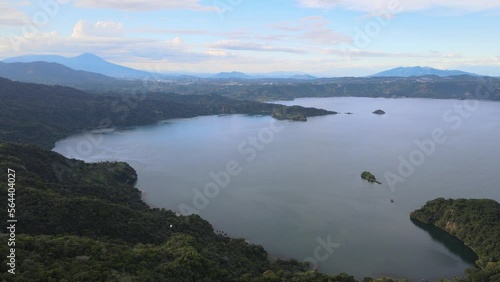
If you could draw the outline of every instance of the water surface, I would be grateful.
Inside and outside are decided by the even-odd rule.
[[[500,139],[500,104],[493,102],[480,102],[475,108],[456,113],[452,110],[466,101],[421,99],[381,99],[344,97],[340,98],[307,98],[281,102],[290,105],[296,104],[352,113],[309,118],[308,122],[275,122],[271,117],[234,115],[217,117],[213,116],[174,120],[159,124],[95,135],[92,150],[78,152],[78,147],[89,140],[88,136],[76,135],[58,142],[54,150],[64,155],[90,161],[117,160],[129,162],[138,172],[138,188],[145,191],[144,198],[149,205],[181,211],[188,207],[231,236],[245,238],[254,243],[263,245],[272,255],[317,261],[320,271],[331,273],[347,272],[359,278],[380,276],[405,277],[413,280],[447,278],[462,275],[464,269],[472,265],[475,257],[471,251],[453,238],[434,229],[412,223],[408,214],[430,200],[438,197],[455,198],[491,198],[499,201],[500,171],[498,143]],[[228,185],[217,184],[209,174],[227,170],[228,162],[238,174],[230,177]],[[428,155],[414,143],[431,139],[436,129],[444,141],[428,147]],[[402,160],[409,160],[412,155],[414,159],[413,172],[402,177],[398,170]],[[371,171],[383,184],[372,184],[362,180],[359,175],[366,170]],[[392,187],[384,176],[388,171],[401,177]],[[371,114],[375,109],[382,109],[388,113],[382,116]],[[323,249],[324,242],[331,242],[331,247]],[[259,146],[252,146],[251,141],[256,139]]]

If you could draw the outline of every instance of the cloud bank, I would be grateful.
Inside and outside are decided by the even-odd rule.
[[[358,11],[371,12],[387,8],[388,5],[392,2],[399,2],[403,11],[412,11],[425,10],[435,8],[446,8],[459,10],[467,12],[474,12],[495,9],[500,9],[500,1],[490,0],[296,0],[299,6],[306,8],[326,9],[341,8]]]

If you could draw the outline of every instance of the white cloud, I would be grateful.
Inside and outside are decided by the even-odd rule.
[[[174,37],[167,40],[159,40],[139,38],[130,39],[123,37],[108,38],[102,37],[79,37],[63,36],[54,32],[33,34],[30,38],[24,37],[20,45],[20,53],[15,53],[10,47],[9,38],[0,38],[0,52],[4,58],[22,54],[56,54],[66,56],[74,56],[86,52],[94,53],[112,62],[136,68],[154,72],[167,71],[215,72],[224,71],[267,72],[289,70],[298,70],[312,74],[320,72],[335,75],[365,75],[377,72],[371,70],[365,73],[365,69],[372,67],[376,64],[388,68],[398,65],[419,65],[442,66],[459,64],[473,66],[490,66],[492,74],[496,74],[500,61],[499,56],[473,58],[467,57],[461,59],[459,55],[432,51],[421,53],[388,53],[380,51],[360,50],[354,50],[352,55],[353,60],[342,59],[347,51],[339,49],[329,49],[309,48],[300,49],[263,45],[249,45],[244,42],[230,41],[220,41],[215,44],[199,46],[186,44],[181,38]],[[298,53],[306,51],[306,56],[288,56],[284,57],[271,55],[279,49]],[[231,53],[227,50],[247,50],[263,51],[250,53],[237,52]],[[227,49],[217,48],[216,45],[228,47]],[[396,58],[393,61],[387,58]]]
[[[295,48],[278,46],[274,46],[269,44],[264,44],[252,42],[235,40],[223,40],[209,45],[210,48],[229,50],[248,51],[252,51],[275,52],[280,52],[298,54],[303,54],[307,52],[303,49]]]
[[[264,42],[268,43],[273,42],[280,42],[278,41],[284,42],[286,41],[291,42],[291,40],[297,40],[288,34],[264,34],[252,31],[245,29],[238,29],[229,32],[215,33],[213,35],[225,38],[229,40],[250,40],[260,42]]]
[[[334,7],[335,6],[340,4],[341,2],[341,0],[298,0],[298,3],[302,6],[308,8],[320,8],[329,9]]]
[[[0,26],[18,26],[25,25],[30,22],[29,21],[25,14],[16,8],[12,7],[6,3],[2,1],[0,1],[0,11],[2,11],[0,14]]]
[[[169,40],[161,40],[141,38],[112,37],[92,36],[63,36],[53,32],[43,33],[26,34],[13,38],[0,38],[0,48],[3,56],[8,57],[24,54],[58,54],[68,56],[72,56],[88,52],[97,54],[106,58],[118,61],[127,60],[131,58],[141,58],[153,62],[162,60],[172,62],[198,63],[216,56],[201,51],[192,51],[190,46],[186,45],[182,39],[178,37],[173,38]],[[16,43],[17,49],[12,48],[12,40]]]
[[[184,43],[182,39],[180,37],[176,37],[170,41],[173,45],[178,46],[182,45]]]
[[[488,66],[492,67],[494,66],[498,68],[500,65],[500,60],[496,57],[485,57],[483,58],[461,58],[453,60],[451,60],[447,58],[439,59],[429,58],[429,60],[427,60],[428,64],[437,65],[437,64],[450,65],[474,66]]]
[[[298,24],[287,22],[275,24],[270,27],[292,33],[297,33],[296,38],[308,44],[335,45],[342,43],[352,43],[352,38],[344,34],[337,32],[329,27],[330,21],[327,20],[320,16],[312,16],[310,17],[305,17],[300,19]]]
[[[377,51],[373,50],[351,49],[318,49],[323,54],[346,57],[355,58],[408,58],[447,59],[458,59],[463,57],[459,54],[453,53],[443,53],[435,51],[432,51],[420,53],[396,52],[396,53]]]
[[[94,23],[90,23],[81,19],[74,27],[73,30],[72,37],[119,37],[123,36],[123,32],[122,27],[124,26],[120,23],[107,21],[99,21]]]
[[[180,9],[184,10],[207,11],[217,11],[217,7],[201,5],[199,0],[152,0],[148,1],[138,0],[76,0],[75,4],[80,7],[87,8],[103,8],[137,12],[148,11],[163,10]]]
[[[214,49],[210,49],[205,52],[205,53],[212,56],[221,57],[225,57],[229,56],[228,52],[224,51],[225,50]]]
[[[209,31],[198,29],[182,29],[162,28],[146,26],[145,27],[133,28],[128,29],[128,32],[137,33],[142,33],[163,34],[185,34],[190,35],[207,34],[208,32]]]
[[[409,11],[424,10],[434,8],[447,8],[465,11],[473,12],[500,8],[500,2],[496,0],[296,0],[300,6],[307,8],[312,8],[329,9],[337,7],[352,10],[370,12],[386,9],[391,5],[399,3],[402,11]]]

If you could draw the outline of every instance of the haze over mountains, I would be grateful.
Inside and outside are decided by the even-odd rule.
[[[0,77],[6,77],[17,81],[0,78],[1,120],[0,141],[30,144],[51,148],[56,141],[76,133],[97,128],[106,129],[154,124],[159,121],[177,118],[189,118],[199,116],[234,114],[247,115],[266,115],[280,120],[307,121],[307,116],[321,116],[337,113],[332,111],[296,106],[284,106],[261,101],[289,100],[305,97],[373,97],[396,98],[408,97],[454,99],[486,99],[500,101],[500,79],[483,77],[460,71],[440,70],[427,67],[402,67],[386,71],[367,77],[318,78],[307,74],[291,73],[248,74],[235,71],[201,76],[154,74],[110,63],[92,54],[84,54],[69,58],[58,56],[24,56],[8,59],[0,63]],[[83,221],[69,220],[70,224],[63,221],[55,221],[54,226],[66,226],[61,232],[75,232],[89,234],[95,225],[76,226],[72,223]],[[127,215],[115,225],[125,229],[116,233],[129,238],[137,238],[143,228],[131,232],[128,226],[131,218]],[[169,234],[164,231],[161,222],[149,223],[151,238],[161,238],[158,244],[168,239],[155,234]],[[0,144],[5,151],[29,151],[31,156],[34,147],[21,147],[11,144]],[[126,95],[130,92],[136,94],[137,89],[148,96],[138,104],[137,95]],[[355,282],[354,278],[344,279],[324,279],[320,281]],[[223,245],[221,255],[227,258],[227,251],[235,245]],[[43,211],[34,214],[45,215],[44,208],[51,205],[44,204],[32,209]],[[268,255],[262,249],[258,257],[268,264]],[[36,159],[44,168],[51,158]],[[63,206],[60,217],[48,217],[65,219],[67,209]],[[108,220],[100,226],[113,226],[108,230],[118,230]],[[478,85],[484,85],[486,79],[488,84],[478,96]],[[86,222],[93,222],[95,215],[86,217]],[[178,226],[182,223],[176,215],[174,225]],[[95,200],[89,200],[90,209],[94,208]],[[58,86],[54,84],[74,87],[80,90]],[[124,214],[119,206],[116,214]],[[32,222],[44,221],[36,217]],[[255,273],[266,273],[261,268]],[[22,82],[31,82],[50,85],[42,85]],[[214,232],[204,230],[201,234]],[[144,82],[144,78],[154,80]],[[57,231],[50,235],[60,235]],[[307,281],[298,277],[297,281]],[[100,236],[108,233],[95,233]],[[189,229],[189,235],[195,234]],[[258,261],[254,257],[249,261]]]
[[[85,53],[75,57],[66,57],[54,55],[27,55],[9,58],[3,61],[6,63],[21,62],[25,63],[41,61],[44,62],[57,63],[76,70],[99,73],[108,76],[120,78],[142,78],[151,75],[147,72],[111,63],[91,53]]]
[[[25,63],[40,62],[57,63],[77,71],[83,71],[95,73],[117,78],[138,79],[142,79],[154,76],[159,78],[170,79],[214,78],[217,79],[252,79],[275,78],[286,79],[309,80],[317,79],[318,77],[307,74],[296,72],[279,72],[256,74],[248,74],[236,71],[228,72],[222,72],[215,74],[184,74],[176,73],[166,74],[152,73],[123,66],[109,62],[96,55],[89,53],[85,53],[78,56],[72,57],[66,57],[54,55],[26,55],[14,57],[3,60],[4,63]],[[466,75],[477,76],[477,74],[470,73],[458,70],[441,70],[429,67],[417,67],[400,67],[384,71],[371,75],[371,77],[409,77],[433,75],[443,77],[462,75]],[[11,75],[9,78],[19,80]],[[23,68],[20,64],[17,66]],[[3,68],[7,67],[4,64]]]
[[[102,74],[78,70],[75,70],[66,66],[56,63],[37,61],[38,62],[24,63],[8,63],[0,62],[0,77],[2,77],[22,82],[36,83],[54,85],[65,85],[84,86],[89,83],[93,84],[116,80],[116,79]]]
[[[213,76],[210,77],[213,78],[224,78],[222,79],[229,78],[234,78],[245,79],[249,79],[253,78],[251,76],[241,72],[232,71],[234,72],[222,72],[217,74]]]
[[[194,74],[188,73],[152,73],[119,65],[109,62],[94,54],[89,53],[85,53],[78,56],[72,57],[66,57],[55,55],[25,55],[4,59],[3,63],[23,63],[42,62],[57,63],[75,70],[97,73],[108,76],[118,78],[140,79],[149,78],[153,75],[158,78],[169,79],[213,78],[220,79],[243,79],[266,78],[282,78],[303,79],[305,78],[300,76],[307,76],[307,80],[314,77],[298,72],[278,72],[258,74],[251,75],[236,71],[228,72],[221,72],[216,74],[198,73]],[[12,79],[17,79],[13,77],[8,77]]]
[[[263,101],[289,99],[304,97],[336,97],[345,96],[368,97],[410,97],[468,99],[473,98],[477,85],[484,83],[486,78],[459,71],[446,71],[430,68],[417,67],[392,69],[369,77],[343,77],[319,78],[305,74],[295,74],[288,72],[276,72],[267,74],[255,74],[251,75],[240,72],[226,72],[202,76],[149,73],[113,64],[91,54],[84,54],[70,59],[58,56],[24,56],[8,59],[0,63],[0,77],[22,82],[67,86],[93,93],[128,93],[139,91],[185,94],[190,95],[213,94],[245,100]],[[494,90],[487,99],[500,100],[500,80],[496,78],[488,78],[489,83]],[[67,65],[56,63],[38,61],[44,58],[48,60],[58,60],[73,66],[78,69],[94,70],[95,72],[74,69]],[[37,60],[34,62],[12,63],[16,60],[26,61]],[[92,62],[101,67],[92,66]]]
[[[462,75],[466,75],[477,76],[477,74],[470,73],[458,70],[443,70],[427,67],[416,66],[414,67],[400,67],[388,70],[372,75],[372,76],[377,77],[405,77],[422,76],[433,75],[442,77]]]
[[[0,201],[5,205],[0,217],[0,281],[137,281],[340,282],[400,282],[407,281],[500,282],[500,149],[500,42],[497,38],[500,12],[500,0],[413,1],[333,0],[248,1],[224,0],[149,1],[129,0],[46,0],[28,1],[0,0],[0,164],[1,170]]]

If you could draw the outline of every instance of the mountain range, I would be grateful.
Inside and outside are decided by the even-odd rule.
[[[99,84],[117,80],[114,78],[97,73],[78,70],[75,70],[66,66],[56,63],[37,61],[38,62],[24,63],[8,63],[0,62],[0,77],[2,77],[22,82],[38,83],[52,85],[61,85],[84,86],[90,84]]]
[[[89,53],[85,53],[78,56],[72,57],[66,57],[55,55],[24,55],[5,59],[1,62],[8,63],[25,63],[40,62],[57,63],[75,70],[97,73],[111,77],[117,78],[138,79],[151,78],[152,75],[159,78],[168,79],[183,79],[204,78],[227,79],[248,79],[271,78],[296,79],[312,79],[316,77],[296,72],[278,72],[258,74],[247,74],[235,71],[229,72],[222,72],[215,74],[211,74],[201,73],[197,74],[175,73],[168,73],[162,74],[156,73],[152,73],[123,66],[109,62],[94,54]],[[13,77],[11,79],[19,80]]]
[[[414,66],[416,67],[400,67],[380,72],[371,76],[376,77],[403,77],[424,76],[433,75],[442,77],[462,75],[466,75],[477,76],[477,74],[470,73],[458,70],[442,70],[429,67]]]
[[[75,70],[97,73],[108,76],[119,78],[134,78],[139,79],[152,76],[148,72],[134,69],[109,62],[91,53],[85,53],[75,57],[66,57],[54,55],[27,55],[9,58],[2,61],[6,63],[26,63],[42,61],[42,62],[57,63]]]
[[[252,79],[253,77],[244,73],[240,72],[232,71],[234,72],[222,72],[215,75],[211,76],[211,78],[222,79],[234,78],[241,79]]]
[[[57,78],[53,76],[58,67],[54,65],[41,64],[41,62],[59,64],[69,69],[63,69],[59,67],[59,71],[68,75],[71,73],[70,69],[93,73],[89,74],[79,73],[84,80],[92,80],[106,79],[103,77],[97,77],[96,74],[102,75],[115,78],[136,79],[152,78],[153,77],[163,79],[275,79],[312,80],[318,78],[308,74],[293,72],[281,72],[254,74],[247,74],[235,71],[229,72],[222,72],[215,74],[201,74],[193,75],[172,73],[166,74],[152,73],[123,66],[109,62],[96,55],[89,53],[85,53],[78,56],[72,57],[66,57],[54,55],[26,55],[14,57],[3,60],[4,64],[0,67],[3,71],[0,75],[12,79],[22,81],[46,83],[46,79],[57,82]],[[399,67],[377,73],[368,77],[410,77],[427,76],[431,75],[443,77],[463,75],[478,76],[475,74],[457,70],[443,70],[427,67],[416,66],[414,67]],[[16,65],[6,66],[10,63],[38,63],[33,65]],[[34,80],[29,77],[39,73],[39,80]],[[47,68],[47,74],[43,74],[45,68]],[[28,77],[22,77],[23,74]]]

